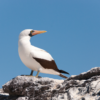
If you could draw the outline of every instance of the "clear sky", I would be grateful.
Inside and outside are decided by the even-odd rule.
[[[99,67],[100,65],[100,0],[0,0],[0,88],[1,88],[3,84],[15,77],[22,74],[29,75],[31,70],[24,65],[21,61],[18,54],[18,38],[21,31],[29,28],[37,30],[45,30],[48,32],[43,34],[37,35],[31,38],[31,44],[35,46],[43,49],[49,52],[55,60],[56,64],[57,64],[58,68],[66,71],[70,73],[71,74],[66,76],[70,77],[70,75],[77,75],[83,72],[85,72],[89,70],[94,67]],[[49,77],[57,79],[63,79],[60,77],[55,75],[43,74],[42,73],[38,75],[44,77]],[[36,75],[36,72],[33,74]]]

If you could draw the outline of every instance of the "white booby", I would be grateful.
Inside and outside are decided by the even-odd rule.
[[[58,69],[56,64],[54,60],[50,54],[44,50],[31,45],[30,40],[31,37],[38,34],[47,32],[45,31],[41,31],[30,29],[26,29],[22,31],[19,36],[18,47],[19,56],[21,60],[26,66],[32,70],[31,73],[32,76],[33,71],[37,71],[37,73],[36,77],[38,77],[39,72],[44,73],[58,75],[64,78],[68,78],[60,73],[70,74],[68,72],[61,70]]]

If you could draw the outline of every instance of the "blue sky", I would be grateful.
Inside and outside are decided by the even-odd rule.
[[[41,30],[45,30],[48,32],[43,34],[37,35],[31,39],[31,43],[35,46],[43,49],[49,52],[55,60],[56,64],[57,64],[58,68],[66,71],[70,73],[71,74],[66,76],[70,77],[70,75],[77,75],[83,72],[85,72],[89,70],[94,67],[99,67],[100,65],[100,0],[1,0],[0,3],[0,88],[1,88],[3,84],[15,77],[22,74],[29,75],[31,70],[24,65],[21,61],[18,54],[18,37],[20,32],[25,29],[32,28],[30,29]],[[60,77],[55,75],[43,74],[39,74],[39,76],[45,77],[49,77],[57,79],[63,79]],[[36,75],[36,72],[33,74]]]

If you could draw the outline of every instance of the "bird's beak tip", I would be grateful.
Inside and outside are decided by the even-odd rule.
[[[43,31],[43,33],[44,33],[48,31]]]

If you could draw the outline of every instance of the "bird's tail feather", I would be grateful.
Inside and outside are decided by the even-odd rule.
[[[58,76],[65,78],[69,78],[65,76],[60,73],[60,75]]]
[[[58,71],[61,73],[70,74],[68,72],[61,70]]]

